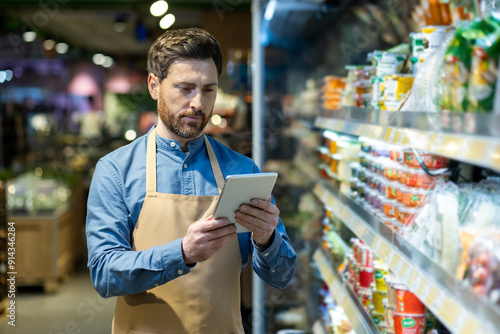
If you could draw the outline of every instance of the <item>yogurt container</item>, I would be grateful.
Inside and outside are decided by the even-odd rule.
[[[396,290],[396,300],[397,298],[396,310],[398,313],[405,314],[416,314],[418,315],[425,314],[426,309],[424,304],[420,300],[407,286],[403,285],[397,285],[393,288]]]
[[[412,207],[408,207],[404,205],[402,205],[398,207],[398,213],[397,213],[399,221],[404,225],[407,226],[411,225],[415,216],[417,211],[416,209]]]
[[[384,76],[384,81],[380,85],[380,90],[381,100],[388,101],[402,101],[406,96],[412,87],[414,80],[414,75],[410,74],[399,74],[395,75],[388,75]]]
[[[376,76],[381,76],[389,74],[397,74],[401,72],[407,59],[407,55],[387,52],[381,51],[383,52],[374,52],[374,56],[376,64]]]
[[[424,334],[426,322],[426,314],[403,314],[397,312],[393,313],[394,327],[395,334]]]

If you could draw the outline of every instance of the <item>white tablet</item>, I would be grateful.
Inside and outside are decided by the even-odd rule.
[[[246,174],[230,175],[226,177],[224,186],[216,207],[214,214],[214,218],[219,218],[228,217],[231,223],[236,223],[235,216],[235,212],[239,210],[239,206],[244,203],[249,204],[251,200],[255,198],[267,200],[269,197],[276,181],[278,174],[274,172],[269,172],[265,173],[258,173]],[[248,230],[237,223],[237,233],[248,232]]]

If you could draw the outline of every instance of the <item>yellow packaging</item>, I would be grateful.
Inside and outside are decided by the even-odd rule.
[[[380,88],[382,99],[383,100],[400,101],[404,99],[412,87],[414,80],[414,75],[386,75],[383,82],[380,84]]]
[[[381,100],[379,100],[380,111],[381,110],[394,111],[398,111],[400,107],[401,102],[399,101]]]
[[[387,288],[386,283],[384,277],[389,274],[389,268],[380,262],[378,260],[374,265],[374,270],[375,268],[374,274],[376,289],[380,291],[387,292]]]
[[[387,299],[387,292],[382,291],[378,290],[374,290],[372,296],[373,303],[374,307],[374,311],[381,314],[384,314],[385,310],[384,308],[383,301],[386,297]]]

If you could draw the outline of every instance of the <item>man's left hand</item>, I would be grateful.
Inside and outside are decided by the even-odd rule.
[[[253,233],[253,241],[260,247],[266,248],[270,246],[272,242],[272,238],[275,228],[279,221],[279,210],[275,205],[271,203],[271,197],[269,197],[267,201],[259,199],[252,199],[251,205],[246,204],[242,204],[236,214],[236,221],[241,225]]]

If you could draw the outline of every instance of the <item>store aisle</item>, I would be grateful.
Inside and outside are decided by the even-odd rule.
[[[0,333],[6,334],[21,333],[55,334],[76,333],[109,334],[116,298],[104,299],[97,294],[91,283],[88,271],[84,270],[75,274],[55,293],[45,293],[41,291],[30,291],[22,290],[16,294],[16,327],[10,326],[4,318],[0,323]]]

